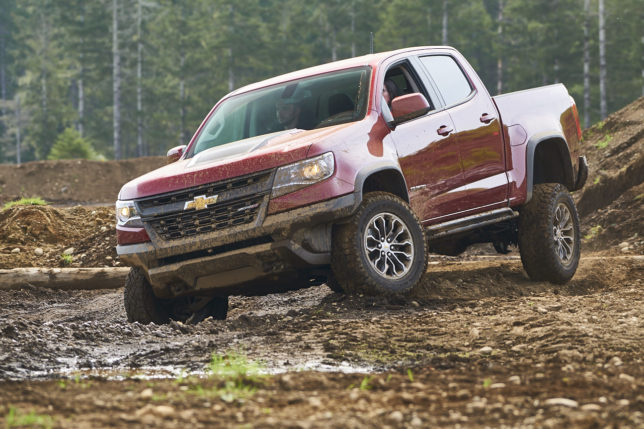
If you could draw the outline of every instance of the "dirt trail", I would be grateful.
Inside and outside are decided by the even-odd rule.
[[[225,321],[208,320],[194,327],[176,323],[165,326],[126,324],[121,290],[61,292],[34,290],[0,292],[0,379],[30,379],[80,375],[92,377],[76,382],[0,382],[0,415],[10,407],[52,415],[60,427],[91,427],[152,422],[168,427],[220,425],[230,427],[245,423],[268,427],[282,427],[290,421],[296,427],[308,427],[308,418],[316,415],[315,426],[378,427],[385,422],[394,426],[433,425],[587,426],[611,424],[635,427],[644,425],[644,284],[644,262],[641,257],[584,259],[573,281],[563,286],[529,282],[517,260],[486,258],[465,263],[447,262],[434,263],[412,296],[394,302],[372,297],[351,297],[333,293],[324,286],[282,294],[232,299],[229,318]],[[194,393],[217,382],[199,377],[178,383],[159,380],[144,382],[128,379],[137,374],[176,376],[181,369],[201,375],[212,353],[224,353],[239,349],[251,359],[263,361],[269,372],[292,371],[262,380],[254,397],[226,402],[216,390],[210,395]],[[578,402],[575,407],[544,405],[546,400],[561,397]],[[357,371],[363,375],[309,372],[294,374],[294,370]],[[177,412],[166,418],[152,407],[172,406]],[[147,401],[139,395],[150,385],[156,399]],[[365,372],[369,372],[368,388],[346,388],[364,383]],[[119,376],[126,381],[107,381]]]

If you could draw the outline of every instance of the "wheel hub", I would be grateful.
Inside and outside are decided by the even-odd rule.
[[[563,265],[568,265],[573,262],[574,252],[575,234],[572,216],[570,210],[567,205],[563,203],[559,203],[555,210],[553,221],[553,237],[555,244],[556,252],[559,259]]]
[[[411,268],[414,256],[413,240],[408,227],[397,215],[385,212],[373,216],[366,225],[363,236],[364,252],[372,268],[381,276],[387,279],[397,279],[406,275]]]

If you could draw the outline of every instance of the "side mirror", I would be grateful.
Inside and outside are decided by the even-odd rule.
[[[170,164],[180,159],[184,152],[186,148],[186,145],[182,145],[171,148],[167,153],[167,164]]]
[[[426,98],[420,93],[411,93],[392,99],[392,114],[394,118],[393,125],[395,125],[424,115],[431,110],[431,108]]]

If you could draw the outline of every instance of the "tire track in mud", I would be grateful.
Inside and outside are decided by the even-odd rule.
[[[364,372],[427,366],[445,369],[466,363],[475,364],[483,349],[490,348],[498,365],[510,365],[536,355],[547,359],[570,363],[607,362],[616,356],[624,362],[634,362],[634,356],[641,358],[644,325],[643,284],[644,262],[641,257],[597,258],[583,257],[578,273],[570,283],[563,286],[530,282],[522,271],[520,262],[507,258],[461,262],[450,261],[432,265],[417,287],[409,297],[388,300],[378,297],[354,297],[333,293],[324,286],[292,292],[258,297],[233,297],[227,321],[207,320],[194,327],[174,322],[165,326],[130,324],[126,322],[121,290],[85,291],[61,291],[34,289],[0,292],[0,379],[54,378],[78,371],[106,371],[112,374],[140,373],[173,376],[183,369],[200,372],[213,352],[222,353],[232,349],[241,350],[251,358],[263,361],[271,372],[299,369],[340,370]]]

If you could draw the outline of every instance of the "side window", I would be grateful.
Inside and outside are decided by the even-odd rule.
[[[394,66],[386,71],[385,80],[393,81],[396,93],[396,97],[413,93],[422,93],[426,98],[432,109],[435,109],[435,104],[425,89],[420,83],[420,81],[413,70],[410,65],[406,63],[402,63]]]
[[[459,103],[466,99],[472,91],[469,81],[459,66],[452,57],[445,55],[435,55],[431,56],[426,56],[419,58],[433,79],[442,95],[447,106],[451,106]]]

